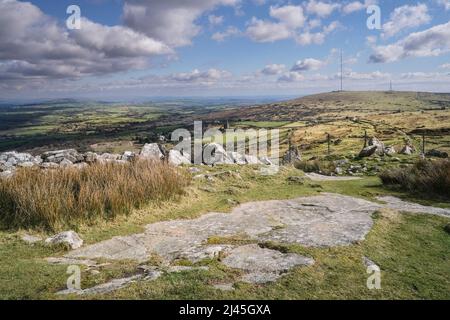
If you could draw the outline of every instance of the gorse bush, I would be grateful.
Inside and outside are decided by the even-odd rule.
[[[444,196],[450,198],[450,161],[446,160],[433,161],[421,160],[411,167],[388,170],[381,173],[380,177],[384,185],[398,187],[406,191],[415,193],[419,192]]]
[[[308,161],[298,161],[294,164],[295,168],[296,168],[303,171],[307,173],[321,173],[325,175],[330,175],[334,173],[336,169],[336,168],[335,164],[331,161],[321,160],[312,160]]]
[[[20,169],[12,178],[5,180],[0,180],[0,219],[3,225],[14,228],[19,227],[39,227],[49,230],[55,231],[68,226],[72,227],[82,223],[90,223],[97,219],[111,219],[120,214],[129,214],[134,208],[138,208],[152,201],[160,201],[167,200],[181,194],[189,181],[188,177],[167,164],[148,160],[140,160],[125,164],[112,163],[106,164],[95,164],[82,169],[69,168],[44,171],[39,169],[27,168]]]

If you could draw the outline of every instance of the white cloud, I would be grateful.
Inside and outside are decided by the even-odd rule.
[[[317,32],[304,31],[297,35],[295,39],[297,43],[301,45],[320,44],[324,43],[325,40],[327,35],[328,35],[335,30],[340,26],[339,22],[335,21],[328,25],[323,27],[321,31]]]
[[[349,14],[366,9],[369,5],[372,5],[377,3],[377,0],[365,0],[364,2],[358,1],[354,1],[347,4],[342,8],[342,12],[345,14]]]
[[[295,29],[303,26],[306,20],[303,12],[303,8],[300,6],[287,5],[282,7],[276,7],[270,6],[270,16],[278,20],[290,28]]]
[[[423,4],[419,4],[415,6],[405,5],[397,8],[391,13],[389,21],[383,25],[383,37],[391,37],[400,32],[410,28],[414,28],[426,24],[430,22],[432,18],[428,13],[428,9],[427,5]]]
[[[179,73],[171,75],[169,79],[180,82],[192,82],[209,83],[216,82],[222,79],[226,78],[231,77],[231,73],[225,70],[211,69],[202,72],[195,68],[193,71],[186,73]]]
[[[437,3],[440,5],[444,6],[445,10],[450,10],[450,0],[437,0]]]
[[[238,6],[241,0],[172,0],[168,1],[152,0],[125,0],[123,18],[126,25],[153,38],[161,41],[173,47],[190,45],[192,40],[201,30],[201,26],[196,23],[197,19],[201,17],[204,13],[213,9],[219,6]]]
[[[448,63],[441,65],[440,68],[443,69],[450,69],[450,63]]]
[[[424,31],[413,33],[395,43],[388,45],[375,47],[374,52],[370,57],[369,61],[373,63],[377,63],[394,62],[409,57],[424,57],[439,56],[450,52],[450,22],[444,24],[438,25]]]
[[[280,23],[276,23],[268,21],[260,20],[254,17],[253,17],[245,33],[254,41],[259,42],[272,42],[286,39],[292,36],[292,32],[287,25]]]
[[[241,33],[240,30],[235,27],[231,26],[230,26],[223,32],[217,32],[213,34],[211,38],[216,41],[218,42],[222,42],[226,40],[226,38],[238,35]]]
[[[223,16],[209,15],[208,18],[209,24],[212,26],[217,26],[223,24],[224,20],[224,18]]]
[[[164,44],[126,27],[120,26],[105,26],[83,18],[80,30],[74,30],[69,32],[55,20],[46,15],[37,7],[30,3],[11,0],[0,0],[0,60],[6,61],[1,65],[3,79],[22,81],[26,79],[36,81],[36,79],[75,78],[87,75],[98,75],[138,68],[146,66],[148,58],[153,55],[171,53],[172,51]]]
[[[278,75],[284,72],[286,68],[287,67],[283,64],[272,64],[265,66],[265,68],[260,72],[265,75]]]
[[[313,0],[309,0],[309,1],[306,5],[306,9],[308,13],[316,15],[322,18],[325,18],[332,14],[335,10],[338,10],[341,6],[340,4],[334,3],[325,2]]]
[[[278,79],[279,82],[299,82],[304,80],[305,78],[301,73],[292,71],[285,74]]]
[[[307,59],[297,61],[297,62],[291,69],[291,71],[299,72],[308,71],[315,71],[320,69],[326,65],[326,62],[319,60],[311,58],[307,58]]]

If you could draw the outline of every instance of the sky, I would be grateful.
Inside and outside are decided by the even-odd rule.
[[[395,90],[450,92],[450,0],[411,1],[355,0],[340,1],[312,0],[291,1],[279,0],[36,0],[28,1],[0,0],[0,99],[75,98],[116,99],[162,96],[255,96],[300,95],[338,90],[340,85],[340,57],[342,52],[344,90],[388,90],[391,81]],[[80,10],[80,18],[67,11],[69,5],[77,5]]]

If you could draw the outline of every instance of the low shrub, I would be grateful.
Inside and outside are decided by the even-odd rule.
[[[444,196],[450,198],[450,161],[446,160],[433,161],[425,160],[420,160],[412,166],[405,168],[400,168],[388,170],[381,173],[380,177],[384,185],[398,187],[403,190],[415,193],[419,192]]]
[[[294,164],[295,168],[296,168],[303,171],[307,173],[320,173],[326,175],[330,175],[334,173],[336,169],[336,168],[335,164],[331,161],[311,160],[309,161],[298,161]]]
[[[0,180],[0,220],[3,226],[10,228],[31,227],[39,227],[54,231],[68,226],[73,227],[80,223],[91,222],[97,219],[109,220],[120,214],[129,214],[134,208],[138,208],[152,201],[164,201],[181,194],[184,187],[189,183],[189,178],[172,167],[164,163],[147,160],[139,160],[130,163],[122,164],[115,163],[103,164],[95,164],[82,169],[69,168],[46,171],[34,168],[22,168],[10,179]]]

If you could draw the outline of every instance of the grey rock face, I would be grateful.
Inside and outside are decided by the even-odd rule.
[[[425,206],[418,204],[404,201],[398,198],[390,196],[384,196],[382,197],[377,197],[377,200],[381,201],[386,203],[385,207],[396,210],[401,211],[413,213],[422,213],[442,216],[446,217],[450,217],[450,209],[434,208],[436,207]]]
[[[25,166],[23,167],[31,166],[39,164],[43,160],[39,157],[35,157],[28,153],[19,153],[15,151],[11,151],[13,152],[8,152],[0,153],[0,164],[1,162],[0,168],[3,171],[8,171],[12,169],[12,167],[19,166]]]
[[[147,226],[144,233],[123,237],[118,237],[70,252],[66,257],[75,258],[103,258],[116,260],[127,259],[145,261],[150,254],[156,254],[169,262],[177,258],[184,258],[195,261],[204,257],[212,257],[229,248],[225,245],[213,246],[205,244],[208,238],[214,236],[224,237],[228,236],[245,235],[250,239],[257,241],[271,241],[317,247],[349,245],[356,241],[362,241],[373,225],[371,214],[382,206],[363,200],[345,196],[329,194],[324,194],[316,197],[309,197],[283,201],[270,201],[246,203],[235,208],[230,214],[218,213],[211,213],[192,220],[180,220],[160,222]]]
[[[360,158],[369,157],[373,156],[377,152],[378,148],[377,146],[369,146],[367,147],[362,149],[359,155]]]
[[[415,150],[415,148],[414,147],[409,145],[405,145],[400,152],[402,154],[406,155],[410,155],[414,154]]]
[[[41,156],[44,162],[49,162],[58,163],[58,164],[65,160],[69,161],[73,163],[76,163],[84,161],[84,157],[83,155],[78,153],[75,149],[66,149],[64,150],[50,151],[46,152]]]
[[[384,143],[379,140],[375,137],[373,137],[369,139],[368,144],[370,146],[374,146],[376,147],[376,151],[375,152],[380,155],[383,155],[385,152],[385,147]]]
[[[262,156],[264,157],[260,157],[260,159],[259,159],[262,164],[270,166],[274,164],[273,163],[267,156]]]
[[[291,147],[285,155],[282,160],[282,163],[286,165],[295,163],[297,161],[301,161],[301,155],[299,150],[295,147]]]
[[[247,164],[252,165],[256,165],[261,163],[258,158],[258,157],[250,155],[245,155],[245,159]]]
[[[314,260],[297,254],[284,254],[278,251],[260,248],[259,245],[251,245],[241,246],[231,250],[228,254],[222,261],[222,263],[231,268],[244,270],[247,274],[241,279],[246,282],[255,283],[264,283],[274,281],[283,273],[296,266],[305,266],[314,264]]]
[[[223,146],[217,143],[210,143],[204,146],[204,162],[209,165],[231,164],[235,163],[233,159],[229,156],[223,147]]]
[[[227,154],[232,160],[235,164],[239,165],[243,165],[247,164],[246,157],[241,154],[237,152],[228,152]]]
[[[150,159],[159,160],[164,158],[164,156],[158,144],[154,143],[150,143],[152,144],[145,144],[141,151],[140,155],[141,157]]]
[[[65,244],[69,245],[72,249],[76,249],[80,248],[83,244],[83,241],[76,232],[72,231],[67,231],[58,234],[45,240],[45,243],[54,245],[55,244]]]
[[[190,155],[183,155],[180,151],[176,150],[171,150],[170,149],[168,158],[169,164],[170,164],[174,166],[179,166],[184,164],[187,165],[191,164]]]
[[[362,178],[358,177],[345,177],[339,176],[341,177],[330,176],[326,176],[315,173],[306,173],[305,176],[310,179],[310,180],[319,182],[324,181],[344,181],[359,180]]]
[[[385,154],[388,155],[393,155],[397,153],[396,149],[394,149],[396,148],[392,146],[388,146],[385,150]]]

